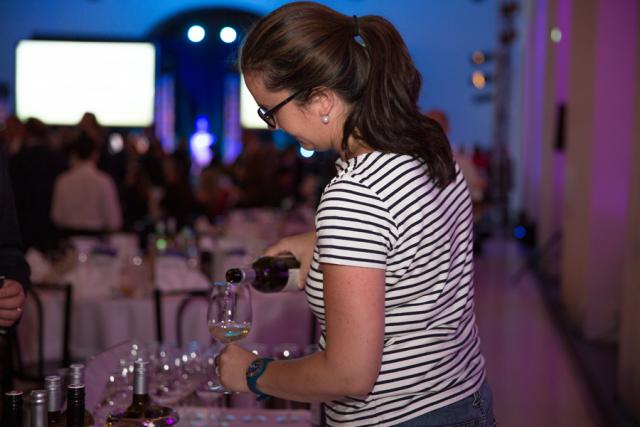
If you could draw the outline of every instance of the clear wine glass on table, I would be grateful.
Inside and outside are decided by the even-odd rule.
[[[252,316],[250,287],[243,283],[217,282],[211,283],[211,294],[209,300],[207,315],[208,328],[210,333],[214,340],[224,345],[238,341],[246,337],[250,331]],[[219,379],[216,381],[208,381],[208,387],[210,391],[217,391],[225,393],[230,393],[219,383]]]

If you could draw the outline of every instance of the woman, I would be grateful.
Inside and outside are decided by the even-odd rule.
[[[259,114],[271,128],[280,128],[294,136],[305,149],[338,151],[338,175],[326,186],[316,213],[316,232],[284,239],[267,251],[267,256],[290,251],[301,261],[308,303],[322,325],[321,352],[300,359],[268,362],[230,344],[217,359],[222,382],[230,389],[306,402],[325,401],[328,425],[377,426],[493,425],[491,395],[487,382],[473,310],[471,205],[466,184],[452,157],[450,147],[441,127],[421,114],[416,104],[422,81],[399,34],[389,22],[377,16],[348,17],[316,3],[303,2],[284,5],[259,21],[245,39],[240,62],[248,88],[260,106]]]

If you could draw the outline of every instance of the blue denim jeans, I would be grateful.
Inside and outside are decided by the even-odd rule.
[[[492,392],[486,379],[480,389],[472,395],[464,399],[444,407],[438,409],[397,425],[396,427],[487,427],[495,426],[496,422],[493,413],[493,407]]]

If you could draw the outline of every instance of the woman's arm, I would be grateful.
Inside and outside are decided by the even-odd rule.
[[[323,264],[326,326],[326,350],[304,358],[288,361],[273,361],[256,383],[259,389],[265,394],[291,400],[307,402],[332,400],[349,395],[362,396],[370,392],[379,374],[384,340],[384,313],[385,271],[378,269]],[[222,383],[234,391],[248,391],[245,378],[246,367],[256,357],[237,346],[228,346],[219,357],[219,365]]]

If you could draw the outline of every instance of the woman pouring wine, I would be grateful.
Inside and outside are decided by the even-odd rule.
[[[474,314],[471,203],[465,180],[453,159],[447,138],[438,124],[420,113],[417,102],[422,80],[399,33],[386,19],[376,16],[349,17],[314,2],[288,3],[260,20],[246,37],[239,60],[248,88],[260,106],[258,114],[273,129],[282,129],[294,136],[305,150],[336,150],[338,175],[326,186],[316,212],[316,232],[283,239],[267,251],[266,256],[290,252],[299,260],[307,299],[322,328],[320,351],[302,358],[286,360],[259,359],[236,345],[228,345],[218,358],[221,381],[228,389],[305,402],[325,402],[327,424],[351,426],[396,426],[493,425],[492,403]]]

